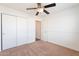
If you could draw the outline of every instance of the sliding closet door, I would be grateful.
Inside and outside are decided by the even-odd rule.
[[[0,15],[0,52],[1,50],[1,13]]]
[[[17,17],[17,45],[19,45],[26,44],[28,40],[27,35],[28,35],[27,26],[28,26],[27,23],[27,19],[25,18]]]
[[[8,15],[4,15],[3,13],[2,18],[2,30],[3,28],[2,35],[2,44],[3,42],[2,46],[3,44],[3,50],[17,46],[16,45],[16,17]]]
[[[35,29],[35,19],[31,18],[29,18],[27,19],[28,27],[27,25],[28,31],[28,39],[27,43],[31,43],[35,41],[35,32],[36,34]]]

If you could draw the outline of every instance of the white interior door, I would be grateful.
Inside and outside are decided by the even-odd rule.
[[[27,23],[27,19],[19,17],[17,17],[17,45],[19,45],[26,44],[28,40],[27,35],[28,35],[27,26],[28,26]]]
[[[29,18],[27,21],[28,23],[28,27],[27,25],[28,31],[28,42],[26,43],[31,43],[35,41],[35,31],[36,33],[35,28],[35,19],[31,18],[33,19]]]
[[[2,30],[3,28],[2,34],[2,38],[3,46],[3,50],[17,46],[16,45],[16,17],[8,15],[3,14],[2,17]]]
[[[1,50],[1,13],[0,15],[0,52]]]

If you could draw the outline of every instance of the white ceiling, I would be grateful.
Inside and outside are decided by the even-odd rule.
[[[35,3],[0,3],[1,6],[5,6],[16,10],[24,12],[29,14],[34,15],[36,14],[36,11],[34,10],[28,10],[27,12],[26,8],[37,7],[37,4]],[[56,3],[56,7],[47,8],[46,10],[50,12],[50,14],[55,13],[53,12],[57,12],[70,7],[77,5],[79,5],[78,3]],[[43,6],[51,3],[42,3]],[[46,14],[45,13],[41,13],[40,15],[45,16]]]

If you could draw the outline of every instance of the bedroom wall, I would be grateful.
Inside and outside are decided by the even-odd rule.
[[[42,40],[48,41],[62,46],[72,49],[79,51],[79,5],[69,8],[63,10],[59,12],[54,14],[52,12],[52,16],[51,14],[47,17],[43,19],[42,24]]]

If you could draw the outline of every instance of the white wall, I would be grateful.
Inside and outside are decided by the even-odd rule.
[[[77,6],[76,6],[69,8],[63,10],[58,13],[53,14],[52,12],[52,15],[50,15],[43,20],[42,23],[42,34],[43,32],[42,37],[43,40],[58,44],[62,46],[66,47],[79,51],[79,5]]]

